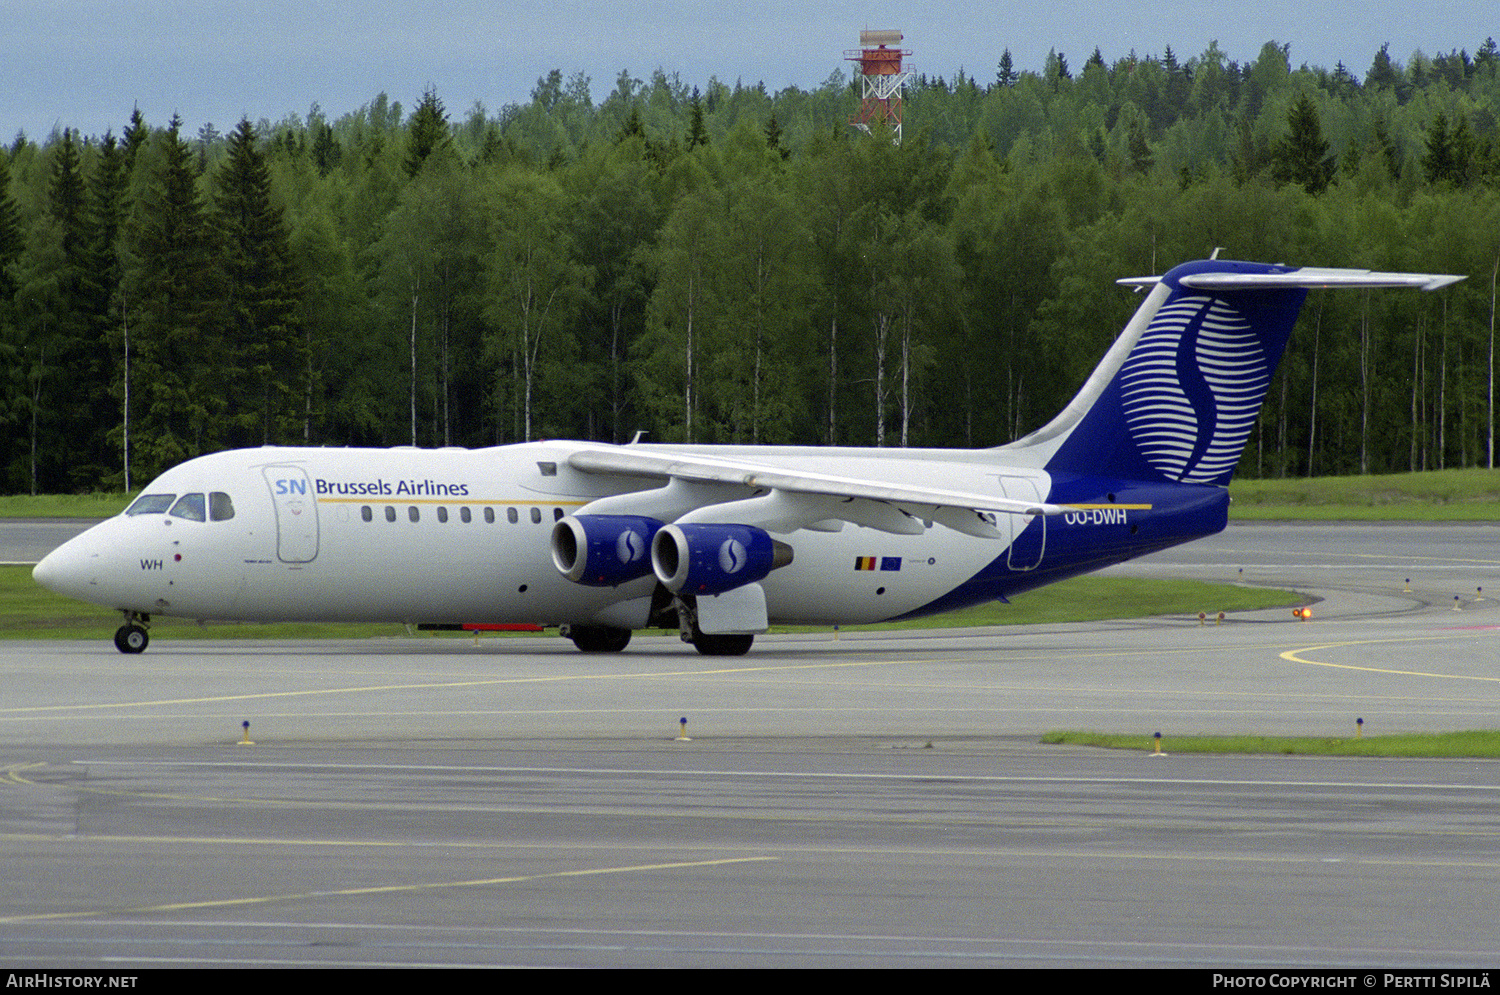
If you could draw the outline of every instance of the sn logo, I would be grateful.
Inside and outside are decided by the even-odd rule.
[[[275,491],[277,495],[307,494],[307,481],[303,479],[277,479],[275,483]]]
[[[719,563],[722,570],[726,573],[731,574],[736,573],[746,565],[748,559],[746,547],[736,539],[731,538],[726,540],[721,546],[719,552]]]
[[[617,541],[616,550],[619,561],[623,564],[630,564],[640,557],[645,551],[645,545],[643,537],[635,531],[628,529],[621,533]]]

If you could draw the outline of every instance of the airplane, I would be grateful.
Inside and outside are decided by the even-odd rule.
[[[401,622],[435,628],[556,627],[584,653],[620,652],[637,629],[674,628],[704,656],[742,655],[771,624],[854,625],[921,617],[996,600],[1221,531],[1227,521],[1227,491],[1300,308],[1310,288],[1444,288],[1462,276],[1296,267],[1212,259],[1181,264],[1162,276],[1118,280],[1146,297],[1073,401],[1045,426],[1010,444],[977,450],[536,442],[481,449],[255,448],[195,457],[163,473],[124,511],[54,550],[33,569],[36,582],[55,592],[120,611],[125,619],[114,640],[123,654],[145,651],[153,615],[224,621]]]

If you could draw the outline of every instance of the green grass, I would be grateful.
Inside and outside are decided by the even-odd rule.
[[[1012,605],[992,604],[927,619],[856,629],[915,629],[1097,620],[1162,615],[1231,612],[1289,605],[1302,600],[1292,592],[1226,584],[1089,577],[1078,578],[1020,596]],[[33,582],[29,567],[0,567],[0,638],[109,638],[121,622],[118,613],[52,594]],[[208,624],[165,618],[152,621],[152,638],[361,638],[405,636],[405,627],[398,624]],[[832,631],[827,627],[777,627],[771,631]],[[443,634],[451,638],[472,638],[465,634]],[[437,636],[422,632],[423,639]]]
[[[123,620],[118,612],[55,595],[36,584],[30,576],[31,568],[22,566],[0,566],[0,639],[109,639]],[[212,624],[201,626],[193,621],[160,617],[152,620],[151,639],[196,638],[362,638],[405,635],[405,628],[398,624],[372,625],[331,625],[294,623],[272,624]]]
[[[1471,730],[1447,733],[1413,733],[1341,738],[1247,736],[1162,736],[1162,751],[1166,753],[1276,754],[1339,756],[1500,758],[1500,731]],[[1080,745],[1151,752],[1155,749],[1154,732],[1123,735],[1069,731],[1053,731],[1042,737],[1042,743]]]
[[[1469,521],[1500,520],[1500,472],[1473,468],[1412,473],[1299,479],[1235,480],[1230,486],[1232,520],[1298,519],[1303,520],[1358,520]]]
[[[134,494],[113,493],[109,494],[68,495],[10,495],[0,496],[0,518],[92,518],[103,519],[121,513],[133,498]]]
[[[1296,593],[1283,590],[1196,581],[1127,579],[1081,576],[1017,596],[1010,604],[992,603],[917,620],[845,628],[875,630],[924,629],[1076,622],[1204,613],[1213,618],[1220,610],[1228,613],[1304,604],[1306,599]],[[772,631],[821,631],[828,627],[775,627]]]

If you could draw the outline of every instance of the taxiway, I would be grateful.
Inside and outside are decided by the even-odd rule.
[[[747,658],[706,660],[672,637],[641,637],[621,656],[582,656],[560,639],[205,642],[158,641],[141,657],[122,657],[106,641],[0,643],[0,955],[11,965],[101,969],[154,966],[897,966],[1496,967],[1500,938],[1492,913],[1500,885],[1500,763],[1172,755],[1172,737],[1201,731],[1348,736],[1362,717],[1366,733],[1494,727],[1500,694],[1499,530],[1488,526],[1245,525],[1114,572],[1268,584],[1317,597],[1311,623],[1278,608],[1201,626],[1196,618],[904,634],[852,633],[762,637]],[[1164,734],[1166,757],[1036,745],[1039,734],[1058,727]]]

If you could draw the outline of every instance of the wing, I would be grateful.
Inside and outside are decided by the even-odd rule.
[[[1052,515],[1069,510],[1060,505],[898,483],[836,476],[687,453],[656,453],[615,449],[586,449],[573,452],[566,462],[580,472],[650,480],[666,480],[666,486],[600,498],[579,511],[583,514],[641,514],[681,523],[732,523],[752,525],[783,534],[800,529],[834,532],[851,523],[897,534],[920,535],[932,521],[980,538],[1009,539],[1008,535],[995,527],[995,514]]]

